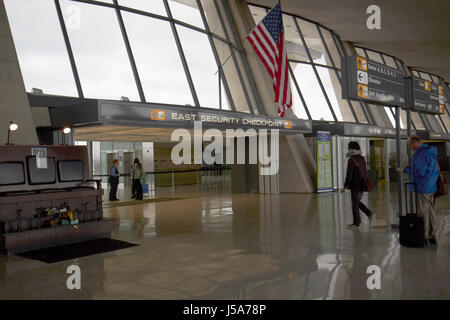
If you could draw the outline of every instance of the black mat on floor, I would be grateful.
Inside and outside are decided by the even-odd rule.
[[[105,253],[111,251],[133,247],[138,245],[113,239],[102,238],[104,239],[99,239],[91,240],[70,244],[54,247],[18,253],[15,255],[30,259],[38,260],[47,263],[53,263],[98,254]]]

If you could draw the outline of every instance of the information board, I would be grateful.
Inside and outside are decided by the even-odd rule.
[[[376,62],[359,56],[351,56],[347,57],[342,57],[342,98],[359,100],[384,106],[397,106],[406,107],[405,76],[404,72],[398,70]]]
[[[317,192],[322,192],[333,191],[332,170],[332,165],[331,142],[331,137],[330,132],[318,131],[317,134]]]
[[[444,88],[436,83],[414,76],[406,79],[407,83],[408,93],[407,102],[411,107],[413,111],[435,114],[441,113],[445,113]]]

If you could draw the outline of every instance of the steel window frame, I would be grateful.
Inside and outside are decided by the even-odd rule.
[[[258,114],[266,114],[263,109],[263,105],[261,97],[257,89],[256,84],[246,57],[245,56],[245,51],[241,43],[240,37],[238,36],[238,32],[233,22],[232,15],[229,7],[228,0],[223,2],[223,7],[226,18],[230,24],[230,28],[232,32],[232,35],[237,46],[236,50],[239,52],[242,64],[244,68],[244,72],[250,85],[250,87],[256,102],[256,110]]]
[[[138,70],[123,19],[122,12],[128,12],[166,21],[170,23],[177,48],[190,89],[193,100],[196,107],[201,107],[183,49],[176,27],[177,24],[207,35],[217,64],[216,48],[212,37],[227,44],[234,56],[234,49],[241,54],[244,51],[229,40],[212,33],[207,24],[201,4],[198,0],[197,3],[205,28],[203,29],[173,18],[167,0],[162,0],[168,16],[165,16],[120,5],[117,0],[113,0],[113,3],[108,3],[91,0],[68,0],[70,1],[110,8],[115,10],[130,64],[136,84],[136,87],[140,97],[141,102],[147,102],[143,89]],[[61,29],[72,69],[72,73],[75,81],[79,98],[84,98],[81,82],[73,53],[59,2],[61,0],[54,0]],[[248,93],[242,79],[240,79],[249,107],[251,113],[253,107],[249,98]],[[233,109],[234,110],[234,102],[225,79],[222,79]],[[238,64],[234,63],[238,73],[241,73]],[[222,13],[218,11],[219,16]],[[226,32],[225,26],[223,26]]]
[[[131,47],[126,29],[120,9],[118,7],[118,0],[113,0],[114,8],[121,32],[122,36],[126,49],[129,60],[132,70],[135,81],[136,86],[140,97],[141,102],[145,103],[146,101],[145,95],[143,89],[139,74]]]
[[[221,67],[221,62],[217,52],[217,48],[216,47],[210,31],[208,23],[201,3],[200,0],[196,0],[197,5],[200,12],[203,23],[207,32],[207,36],[211,46],[213,53],[218,69],[222,68]],[[225,91],[227,96],[229,100],[230,107],[232,111],[236,111],[236,110],[233,98],[230,91],[227,80],[224,74],[221,72],[222,79]],[[166,1],[168,0],[163,0]]]
[[[335,114],[330,101],[327,94],[326,95],[325,89],[319,75],[315,65],[313,61],[312,57],[303,35],[301,31],[301,29],[296,18],[294,19],[293,19],[298,33],[301,39],[303,45],[310,61],[311,61],[311,65],[312,67],[318,82],[324,96],[328,105],[330,111],[335,122],[339,122],[337,119],[336,114]]]
[[[303,104],[303,106],[307,115],[309,120],[313,120],[303,96],[298,84],[298,83],[295,77],[292,69],[290,65],[290,61],[288,61],[288,70],[293,80],[294,84],[295,87]]]
[[[232,48],[229,44],[228,46],[233,60],[235,70],[236,70],[242,88],[244,92],[245,98],[247,102],[250,114],[255,114],[253,106],[246,86],[237,60],[235,54],[233,47]],[[220,23],[224,32],[225,36],[226,39],[231,42],[230,39],[224,20],[224,19],[220,10],[217,0],[213,0],[215,9],[218,15]],[[222,64],[221,63],[220,68],[222,68]],[[224,77],[226,77],[225,74]]]
[[[175,23],[172,17],[171,11],[169,6],[167,0],[163,0],[164,5],[168,16],[174,38],[175,40],[179,55],[180,56],[185,73],[195,106],[196,107],[200,107],[198,96],[196,92],[195,86],[193,82],[189,67],[184,52],[178,33]]]
[[[78,95],[78,97],[83,99],[84,95],[79,75],[74,56],[70,41],[67,30],[62,12],[61,6],[59,0],[54,0],[55,7],[63,37],[66,49],[69,59],[71,66],[72,71],[72,75],[74,79]]]
[[[335,72],[335,74],[340,84],[340,85],[342,89],[342,83],[341,78],[336,70],[337,70],[334,60],[325,41],[323,34],[320,27],[316,25],[317,30],[319,34],[320,38],[329,57]],[[347,99],[341,99],[345,101],[346,101],[349,107],[354,119],[354,122],[359,123],[359,121],[353,108],[349,100]],[[339,108],[339,104],[338,102],[338,106]]]

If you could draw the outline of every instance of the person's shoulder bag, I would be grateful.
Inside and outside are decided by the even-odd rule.
[[[439,174],[437,182],[437,190],[434,195],[434,198],[437,198],[448,194],[447,182],[445,178],[440,170],[439,165],[438,166],[439,170]]]

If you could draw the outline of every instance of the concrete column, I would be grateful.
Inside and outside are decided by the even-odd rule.
[[[306,141],[303,135],[300,134],[296,135],[280,136],[280,157],[279,180],[279,193],[311,193],[315,191],[316,171],[316,165],[307,145]]]
[[[255,193],[259,192],[260,184],[260,180],[258,164],[249,164],[249,141],[246,137],[245,146],[245,152],[246,164],[231,164],[231,189],[233,193]],[[234,155],[235,159],[234,163],[237,163],[237,140],[235,139],[234,147],[235,149]]]
[[[143,156],[142,161],[143,166],[145,171],[148,172],[154,172],[154,146],[153,142],[143,142],[142,145]],[[152,189],[154,188],[155,179],[154,174],[150,174],[152,175],[148,175],[148,180],[149,188]]]
[[[315,188],[316,165],[303,135],[280,136],[279,167],[280,167],[279,176],[271,182],[266,179],[258,179],[264,182],[264,188],[269,185],[275,187],[273,183],[277,183],[279,192],[314,192]],[[262,104],[261,108],[266,115],[278,117],[277,108],[274,102],[274,94],[272,86],[272,80],[250,44],[245,38],[255,25],[255,23],[249,9],[247,1],[243,0],[230,0],[228,3],[238,33],[238,37],[241,39],[245,55],[249,64],[249,67],[255,81],[256,88],[262,100]],[[296,119],[292,109],[288,109],[286,113],[286,119]]]
[[[0,1],[0,98],[0,144],[5,144],[7,141],[8,124],[10,120],[14,121],[18,124],[19,129],[11,134],[10,142],[14,144],[38,144],[38,140],[37,135],[22,76],[7,17],[3,1]]]

